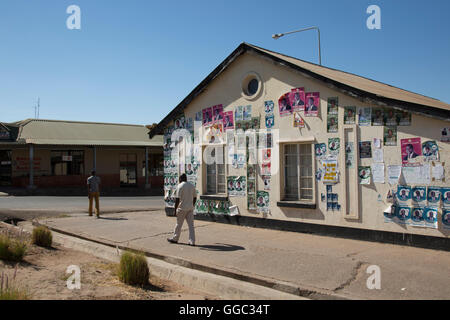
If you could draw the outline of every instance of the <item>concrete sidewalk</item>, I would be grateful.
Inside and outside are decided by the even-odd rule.
[[[263,283],[283,291],[292,293],[293,287],[298,290],[294,293],[312,298],[327,298],[344,297],[358,299],[450,299],[450,252],[319,236],[281,231],[243,227],[203,221],[195,221],[197,244],[196,248],[187,245],[187,226],[184,226],[180,244],[171,244],[165,239],[171,235],[175,222],[175,218],[166,216],[164,211],[141,212],[109,214],[101,219],[92,218],[84,214],[72,214],[68,217],[47,219],[39,221],[55,230],[112,245],[117,245],[146,251],[152,256],[170,262],[219,274],[226,274],[237,279]],[[378,265],[381,270],[381,290],[369,290],[366,285],[369,275],[366,271],[369,265]]]

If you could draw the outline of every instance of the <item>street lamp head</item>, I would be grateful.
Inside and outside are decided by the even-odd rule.
[[[285,35],[281,33],[282,34],[274,34],[273,33],[272,38],[276,40],[277,39]]]

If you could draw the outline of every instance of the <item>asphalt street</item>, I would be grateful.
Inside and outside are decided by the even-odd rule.
[[[5,220],[11,218],[18,218],[24,220],[28,220],[40,217],[52,217],[72,213],[85,213],[88,209],[88,197],[82,197],[31,196],[22,197],[4,196],[0,198],[0,220]],[[150,210],[154,210],[164,208],[164,204],[163,197],[159,196],[142,196],[140,197],[104,197],[100,198],[100,209],[101,213],[116,212],[145,211]]]

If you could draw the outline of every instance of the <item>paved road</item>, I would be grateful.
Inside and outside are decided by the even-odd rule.
[[[162,210],[158,211],[111,214],[100,220],[80,214],[73,214],[64,218],[41,220],[44,224],[89,238],[127,246],[163,255],[182,258],[197,263],[245,274],[292,283],[303,288],[313,288],[353,298],[398,300],[405,299],[450,299],[450,252],[402,246],[281,231],[245,227],[202,221],[195,221],[197,243],[195,248],[187,245],[187,227],[183,228],[180,244],[174,245],[166,241],[175,224],[175,218],[166,216]],[[366,271],[372,265],[379,266],[381,273],[381,290],[369,290],[366,285],[369,275]]]
[[[7,218],[19,218],[25,220],[45,216],[56,216],[70,213],[83,212],[87,212],[88,201],[87,197],[62,197],[36,196],[22,197],[4,196],[0,198],[0,220]],[[149,196],[147,197],[102,197],[100,200],[100,210],[105,213],[110,212],[139,211],[154,210],[164,208],[164,202],[162,196]]]

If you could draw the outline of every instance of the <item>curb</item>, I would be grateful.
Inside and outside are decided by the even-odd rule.
[[[337,294],[329,290],[310,287],[308,286],[300,286],[287,282],[246,274],[206,265],[196,263],[188,260],[151,251],[138,248],[129,247],[115,244],[111,242],[77,234],[63,230],[34,221],[31,223],[35,226],[45,226],[54,232],[67,236],[79,239],[118,250],[127,250],[143,252],[147,258],[154,259],[174,266],[186,268],[189,270],[196,271],[213,275],[224,277],[229,280],[244,282],[250,285],[254,285],[273,290],[281,294],[286,294],[296,296],[299,298],[317,300],[350,300],[353,298]]]
[[[183,266],[177,265],[147,256],[146,258],[150,273],[162,279],[173,281],[184,286],[222,299],[233,300],[310,300],[305,298],[254,284],[218,275],[191,269]],[[71,236],[62,234],[52,230],[53,237],[53,241],[67,248],[80,251],[117,263],[120,261],[120,257],[122,250],[116,247],[101,244]],[[8,228],[22,229],[26,232],[31,232],[33,225],[41,225],[38,223],[28,223],[19,227],[0,222],[0,225],[4,225]]]

